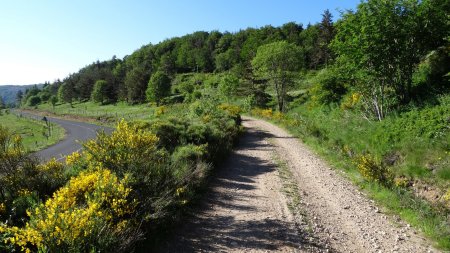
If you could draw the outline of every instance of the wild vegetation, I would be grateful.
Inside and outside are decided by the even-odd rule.
[[[220,161],[232,147],[240,131],[239,122],[239,108],[229,105],[205,102],[188,106],[178,106],[172,110],[165,110],[150,122],[136,121],[132,123],[121,120],[112,135],[100,134],[97,139],[85,143],[83,152],[70,155],[64,164],[52,160],[42,166],[38,160],[25,154],[21,145],[21,139],[2,128],[0,170],[1,189],[0,200],[0,218],[8,222],[0,224],[0,249],[4,251],[42,251],[59,252],[114,251],[129,251],[145,236],[151,240],[155,240],[161,236],[158,231],[169,222],[174,220],[197,195],[211,171],[212,167]]]
[[[2,220],[12,219],[0,227],[3,250],[20,249],[62,251],[88,251],[129,250],[140,237],[152,238],[160,232],[159,227],[173,219],[193,199],[210,171],[210,165],[218,162],[231,147],[239,131],[240,109],[283,125],[326,157],[391,212],[398,214],[438,243],[441,248],[450,249],[450,235],[448,219],[450,207],[450,121],[450,24],[448,17],[449,2],[444,0],[397,0],[393,1],[369,0],[360,3],[355,11],[346,11],[336,23],[329,12],[325,11],[321,23],[305,26],[291,22],[279,27],[248,28],[235,33],[199,32],[144,46],[125,58],[92,63],[64,79],[46,85],[41,89],[35,87],[16,97],[22,106],[62,114],[74,114],[114,122],[135,112],[134,122],[119,121],[116,131],[111,136],[100,135],[97,140],[86,143],[84,152],[68,157],[66,165],[40,165],[18,152],[19,142],[8,142],[6,157],[15,157],[18,175],[10,173],[6,166],[0,180],[24,177],[21,173],[50,174],[50,167],[65,171],[62,179],[51,181],[44,191],[32,182],[25,186],[5,183],[1,194],[0,213]],[[64,219],[51,219],[55,214],[73,216],[78,226],[69,231]],[[21,202],[20,214],[13,208]]]
[[[39,150],[53,144],[57,142],[63,138],[65,134],[64,129],[58,125],[40,120],[32,119],[24,117],[19,114],[15,114],[10,112],[10,110],[0,110],[0,126],[4,127],[8,127],[11,131],[15,131],[12,133],[21,137],[24,148],[27,152],[31,152]]]

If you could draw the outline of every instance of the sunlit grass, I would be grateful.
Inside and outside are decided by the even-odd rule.
[[[63,128],[55,124],[50,124],[50,135],[47,139],[48,129],[46,123],[42,121],[35,120],[23,117],[13,114],[2,112],[0,116],[0,124],[8,128],[11,132],[15,134],[19,134],[23,139],[23,143],[24,147],[27,151],[32,152],[40,150],[46,147],[56,143],[64,138],[65,132]]]
[[[72,115],[80,117],[85,117],[108,122],[115,122],[120,119],[131,120],[138,119],[143,120],[147,119],[154,114],[154,107],[147,104],[131,105],[121,102],[115,104],[99,105],[98,103],[88,102],[76,102],[71,105],[68,103],[62,104],[58,104],[54,107],[49,104],[43,104],[38,106],[38,110],[47,112],[62,116],[65,115]]]

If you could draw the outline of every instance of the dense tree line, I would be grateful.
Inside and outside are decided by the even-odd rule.
[[[155,45],[148,44],[121,59],[114,57],[110,60],[95,62],[70,75],[61,81],[57,81],[45,87],[42,92],[57,96],[61,103],[70,103],[74,101],[86,101],[91,99],[104,103],[113,103],[119,101],[125,101],[131,104],[144,102],[149,98],[161,96],[149,94],[149,84],[155,85],[151,80],[152,75],[157,75],[158,82],[172,80],[175,74],[196,72],[203,73],[232,72],[239,76],[247,76],[252,72],[251,61],[256,55],[258,48],[263,45],[279,41],[286,41],[299,47],[302,53],[299,57],[311,68],[319,68],[325,65],[331,58],[331,54],[326,53],[330,34],[329,28],[333,26],[330,13],[326,11],[324,15],[324,20],[320,24],[310,25],[304,30],[303,25],[292,22],[285,24],[280,27],[266,26],[259,28],[248,28],[235,33],[214,31],[210,32],[199,31],[180,37],[168,39]],[[20,98],[23,104],[33,105],[37,102],[49,102],[50,96],[40,97],[40,101],[28,101],[29,97],[38,95],[33,88],[26,92],[25,98]],[[99,80],[106,81],[102,84],[101,95],[96,85]],[[168,94],[164,90],[161,94]],[[164,87],[163,83],[158,85]]]
[[[159,104],[166,98],[185,88],[175,84],[177,75],[188,73],[227,73],[239,78],[239,86],[248,86],[256,100],[267,101],[265,91],[268,83],[273,85],[279,110],[285,110],[286,92],[300,72],[320,70],[311,96],[323,104],[338,103],[349,93],[355,93],[362,98],[365,112],[381,120],[390,112],[409,104],[448,90],[449,54],[449,28],[448,11],[450,4],[448,0],[397,0],[391,1],[371,0],[361,2],[355,11],[343,12],[341,19],[334,23],[331,13],[327,10],[323,13],[321,22],[304,27],[294,22],[287,23],[279,27],[267,26],[259,28],[248,28],[234,33],[213,31],[209,32],[200,31],[180,37],[168,39],[155,45],[148,44],[121,59],[114,58],[101,62],[97,61],[68,76],[64,80],[44,85],[42,91],[34,88],[21,95],[22,104],[34,105],[49,101],[54,104],[56,98],[63,103],[92,100],[101,104],[122,101],[133,104],[149,101]],[[269,68],[267,63],[276,59],[277,63]]]

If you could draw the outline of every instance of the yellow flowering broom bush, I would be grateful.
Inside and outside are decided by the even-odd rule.
[[[0,213],[0,220],[4,220],[7,218],[14,223],[23,223],[22,219],[25,214],[26,209],[38,202],[51,196],[52,193],[68,181],[64,173],[64,166],[55,160],[51,160],[44,164],[40,164],[36,158],[27,154],[22,145],[21,137],[12,134],[5,128],[0,125],[0,203],[4,204],[3,212]],[[27,194],[22,193],[27,192]]]
[[[153,166],[164,163],[166,155],[163,151],[158,149],[157,146],[159,139],[156,135],[151,132],[139,128],[123,120],[118,123],[115,131],[110,136],[104,133],[100,133],[95,140],[91,140],[84,144],[84,153],[86,160],[90,163],[104,166],[115,172],[119,177],[123,177],[126,173],[137,174],[138,177],[145,176],[139,173],[144,172],[142,166],[146,167],[148,165]]]
[[[123,238],[130,242],[139,239],[139,233],[132,233],[134,224],[130,217],[135,212],[136,202],[128,198],[132,189],[127,186],[127,178],[120,180],[108,169],[97,168],[91,171],[81,172],[79,176],[72,178],[67,185],[54,193],[53,197],[28,212],[29,220],[23,228],[1,226],[0,233],[7,234],[3,241],[22,251],[57,252],[70,252],[115,251],[130,245],[123,245]]]
[[[123,120],[118,123],[115,131],[110,135],[103,133],[98,135],[96,140],[91,140],[84,144],[84,156],[89,165],[102,166],[111,170],[120,178],[128,177],[129,185],[133,189],[132,196],[140,202],[135,216],[143,220],[147,220],[164,215],[164,210],[170,203],[170,199],[167,201],[162,201],[175,190],[172,168],[168,162],[168,154],[166,150],[158,148],[158,144],[159,138],[153,133]]]
[[[242,113],[242,112],[241,108],[235,105],[226,104],[222,104],[218,106],[218,109],[225,111],[229,116],[233,118],[238,125],[242,122],[240,114]]]
[[[386,167],[378,163],[372,155],[368,154],[364,155],[357,156],[355,160],[358,169],[361,174],[366,180],[376,182],[382,185],[387,186],[391,186],[393,181],[393,173]]]

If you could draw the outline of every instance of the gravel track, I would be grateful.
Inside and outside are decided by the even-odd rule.
[[[300,142],[285,131],[265,121],[244,117],[243,125],[247,130],[239,145],[219,171],[211,184],[211,190],[206,196],[199,209],[177,232],[173,239],[160,251],[167,252],[439,252],[408,225],[384,214],[354,186],[327,165]],[[290,190],[295,189],[296,193],[291,195],[285,185],[292,186]],[[281,168],[286,167],[289,172],[287,179]],[[301,201],[293,201],[298,196]],[[280,172],[285,178],[280,177]],[[281,165],[279,160],[286,166]]]

